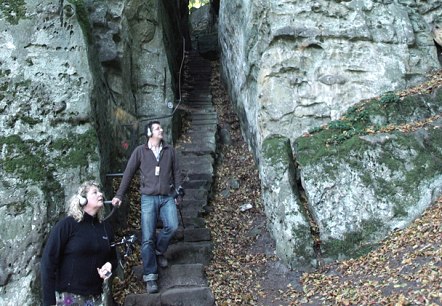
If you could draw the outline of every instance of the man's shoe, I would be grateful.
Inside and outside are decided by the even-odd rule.
[[[157,256],[157,261],[158,265],[162,268],[164,268],[168,267],[168,260],[163,256],[165,255],[160,254],[158,255]]]
[[[147,292],[151,294],[156,293],[158,293],[158,286],[155,280],[150,280],[146,282],[146,288]]]

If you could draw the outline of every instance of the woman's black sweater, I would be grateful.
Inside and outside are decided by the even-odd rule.
[[[99,222],[97,218],[84,213],[84,217],[82,221],[78,222],[72,217],[67,217],[58,222],[51,231],[44,251],[41,263],[41,276],[43,288],[43,299],[44,305],[55,305],[55,291],[62,292],[68,292],[83,295],[96,295],[102,293],[102,280],[97,272],[97,268],[101,268],[106,262],[110,262],[115,269],[116,265],[116,256],[115,249],[110,247],[114,238],[113,233],[109,224]]]

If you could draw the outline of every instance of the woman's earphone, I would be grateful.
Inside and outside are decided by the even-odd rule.
[[[152,136],[152,132],[151,131],[150,126],[147,126],[147,136],[150,138]]]
[[[88,202],[87,198],[83,195],[87,193],[86,187],[84,186],[80,186],[78,190],[77,195],[79,201],[79,205],[82,207],[86,205]]]
[[[81,195],[78,195],[79,203],[79,205],[83,207],[84,206],[88,203],[88,202],[87,198]]]

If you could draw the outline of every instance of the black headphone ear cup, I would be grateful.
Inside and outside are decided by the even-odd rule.
[[[77,197],[79,198],[79,202],[80,206],[84,206],[86,205],[88,201],[86,200],[88,199],[80,195]]]
[[[147,127],[147,136],[150,137],[152,136],[152,133],[150,127]]]

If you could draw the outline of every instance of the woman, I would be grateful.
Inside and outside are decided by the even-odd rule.
[[[115,251],[110,245],[113,240],[113,235],[110,225],[101,221],[103,216],[102,208],[104,203],[103,195],[97,183],[90,181],[81,185],[77,193],[70,199],[67,211],[67,216],[56,224],[50,234],[43,255],[41,265],[41,276],[43,287],[43,305],[69,305],[73,304],[84,305],[102,305],[102,283],[111,276],[112,267],[117,265]]]

